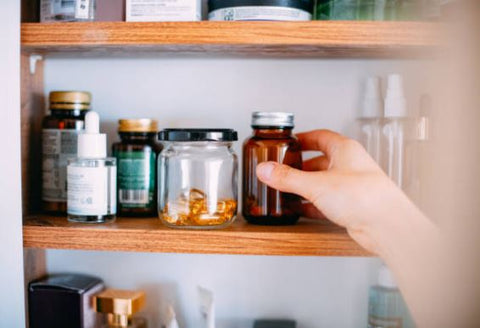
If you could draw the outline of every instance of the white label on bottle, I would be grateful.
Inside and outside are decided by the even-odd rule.
[[[57,202],[65,202],[67,199],[66,188],[66,171],[68,159],[75,158],[77,153],[77,140],[79,130],[42,129],[42,198],[44,201]]]
[[[126,5],[126,21],[197,21],[201,20],[201,0],[127,0]]]
[[[78,19],[89,19],[90,8],[91,4],[90,5],[90,0],[76,0],[75,13],[75,18]]]
[[[68,193],[67,210],[68,214],[75,215],[108,215],[116,213],[116,167],[81,167],[69,165],[67,169],[68,188],[67,195]]]
[[[256,20],[271,20],[294,21],[306,21],[312,19],[312,15],[306,11],[300,9],[275,6],[244,6],[240,7],[233,7],[218,9],[209,13],[208,18],[213,21],[233,21]]]

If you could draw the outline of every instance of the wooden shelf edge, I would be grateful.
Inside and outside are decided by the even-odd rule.
[[[350,238],[344,229],[327,222],[314,222],[307,220],[301,222],[297,225],[285,227],[265,227],[249,225],[239,220],[230,227],[222,230],[187,230],[171,229],[163,226],[158,219],[117,219],[116,223],[101,225],[87,225],[68,223],[65,218],[42,216],[27,217],[23,226],[24,248],[83,250],[174,253],[252,255],[309,256],[372,256]]]
[[[296,57],[407,57],[430,53],[438,44],[438,24],[421,22],[388,22],[342,21],[276,22],[203,22],[100,22],[78,23],[23,23],[21,29],[22,50],[27,53],[37,53],[47,55],[89,54],[102,55],[127,55],[133,53],[177,53],[196,54],[200,53],[215,54]]]

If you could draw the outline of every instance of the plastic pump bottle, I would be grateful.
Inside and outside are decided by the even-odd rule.
[[[381,128],[383,119],[383,101],[381,96],[380,83],[380,79],[377,77],[369,77],[366,81],[364,98],[362,103],[361,112],[362,110],[361,116],[358,120],[359,126],[359,142],[365,147],[367,151],[378,164],[380,161],[380,150]]]
[[[384,265],[382,265],[379,271],[378,280],[378,284],[370,288],[369,295],[368,320],[368,328],[414,328],[415,325],[407,307],[389,269]]]
[[[85,117],[85,131],[78,136],[78,149],[77,158],[69,161],[67,169],[67,208],[68,220],[73,222],[96,223],[103,223],[115,220],[116,208],[116,159],[107,157],[106,154],[106,135],[99,132],[99,115],[95,112],[89,112]]]
[[[384,113],[385,117],[382,132],[382,139],[381,143],[382,153],[381,165],[387,174],[400,188],[404,188],[407,180],[405,176],[406,158],[405,160],[407,138],[409,133],[409,121],[407,117],[407,113],[406,100],[404,94],[402,77],[397,74],[388,75],[388,81],[385,102],[385,109]]]

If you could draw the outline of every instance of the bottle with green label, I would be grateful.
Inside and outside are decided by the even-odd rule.
[[[156,160],[157,156],[162,149],[162,146],[156,142],[156,135],[158,128],[157,121],[150,119],[120,119],[118,131],[121,139],[121,141],[113,145],[113,155],[117,160],[117,164],[118,216],[155,216],[156,210]]]

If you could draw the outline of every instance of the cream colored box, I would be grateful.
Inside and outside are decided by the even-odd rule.
[[[172,21],[201,21],[202,15],[201,0],[126,0],[126,21],[139,22]]]

